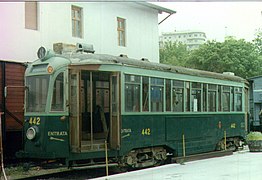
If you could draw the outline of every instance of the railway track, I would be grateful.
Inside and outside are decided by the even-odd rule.
[[[32,167],[29,171],[25,172],[21,171],[20,173],[9,174],[9,179],[20,179],[29,180],[38,179],[59,180],[66,179],[71,180],[75,179],[79,180],[83,179],[89,179],[106,176],[106,171],[105,164],[102,164],[98,165],[86,166],[74,167],[70,168],[64,167],[49,169],[45,169],[38,166]],[[192,155],[184,157],[180,157],[172,158],[170,162],[168,163],[178,163],[182,164],[185,162],[193,161],[210,158],[227,156],[233,154],[233,151],[216,151],[214,152],[204,153],[200,154]],[[121,171],[117,168],[117,164],[109,164],[109,175],[121,173]]]

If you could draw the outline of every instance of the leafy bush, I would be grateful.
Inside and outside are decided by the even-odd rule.
[[[250,132],[247,136],[246,140],[248,141],[261,140],[262,140],[262,133],[260,132]]]

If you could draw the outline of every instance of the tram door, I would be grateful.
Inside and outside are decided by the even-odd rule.
[[[75,152],[97,151],[105,149],[105,141],[107,141],[110,148],[116,149],[120,146],[119,113],[119,78],[118,73],[82,70],[78,70],[78,73],[71,72],[70,77],[70,113],[71,143],[72,151]]]
[[[80,89],[79,88],[79,72],[74,72],[76,71],[71,70],[69,78],[69,90],[70,94],[69,98],[70,120],[70,140],[71,148],[73,152],[80,152],[81,141],[79,141],[80,139],[80,134],[78,133],[80,130],[80,118],[81,118],[79,109],[80,105],[79,96]]]

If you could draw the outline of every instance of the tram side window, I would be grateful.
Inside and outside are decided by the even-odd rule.
[[[238,111],[242,111],[242,88],[240,87],[236,88],[235,89],[235,102],[236,100],[235,105],[235,110]]]
[[[234,94],[234,87],[231,87],[231,97],[230,95],[231,101],[231,111],[234,111],[235,110],[235,106],[234,105],[235,100],[234,97],[235,99]]]
[[[218,87],[218,111],[222,111],[222,89],[221,91],[222,86],[220,84]]]
[[[201,83],[199,83],[193,82],[192,85],[192,104],[191,108],[192,106],[192,111],[196,112],[200,112],[201,110]]]
[[[163,98],[164,90],[163,92],[164,88],[164,79],[156,78],[151,78],[151,111],[154,112],[163,112]]]
[[[57,77],[54,84],[53,89],[52,105],[51,108],[52,111],[63,111],[64,109],[64,74],[62,73],[60,73]]]
[[[173,111],[178,112],[183,112],[184,102],[184,81],[182,81],[174,80],[173,83],[173,104],[172,102],[173,107]]]
[[[207,90],[207,84],[203,84],[203,111],[206,112],[207,110],[207,93],[208,95]]]
[[[186,93],[185,91],[186,95],[186,111],[190,111],[190,98],[191,100],[190,95],[190,82],[185,82],[186,86]]]
[[[142,107],[143,105],[142,110],[146,112],[149,111],[149,77],[143,77],[142,80],[142,87],[143,85],[142,89],[143,87],[142,94],[143,92],[142,97],[143,98],[142,101],[143,99],[142,103],[143,101]]]
[[[140,110],[140,76],[130,75],[125,75],[125,111],[128,112],[139,112]]]
[[[215,85],[209,84],[208,87],[208,111],[211,112],[215,112],[216,110],[216,97],[217,89],[217,85]]]
[[[165,96],[166,102],[166,111],[171,111],[171,80],[166,79],[166,85],[165,83],[166,89],[166,98]]]
[[[230,88],[229,86],[225,86],[223,87],[222,98],[222,103],[223,111],[230,111]]]

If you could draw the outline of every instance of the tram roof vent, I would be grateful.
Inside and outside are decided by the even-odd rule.
[[[127,58],[129,57],[125,54],[121,54],[118,56]]]
[[[140,59],[143,61],[149,62],[149,59],[145,58]]]
[[[236,75],[232,72],[223,72],[224,75],[229,75],[234,76]]]
[[[77,52],[83,52],[90,53],[94,53],[95,51],[92,44],[88,44],[78,43],[76,45]]]

